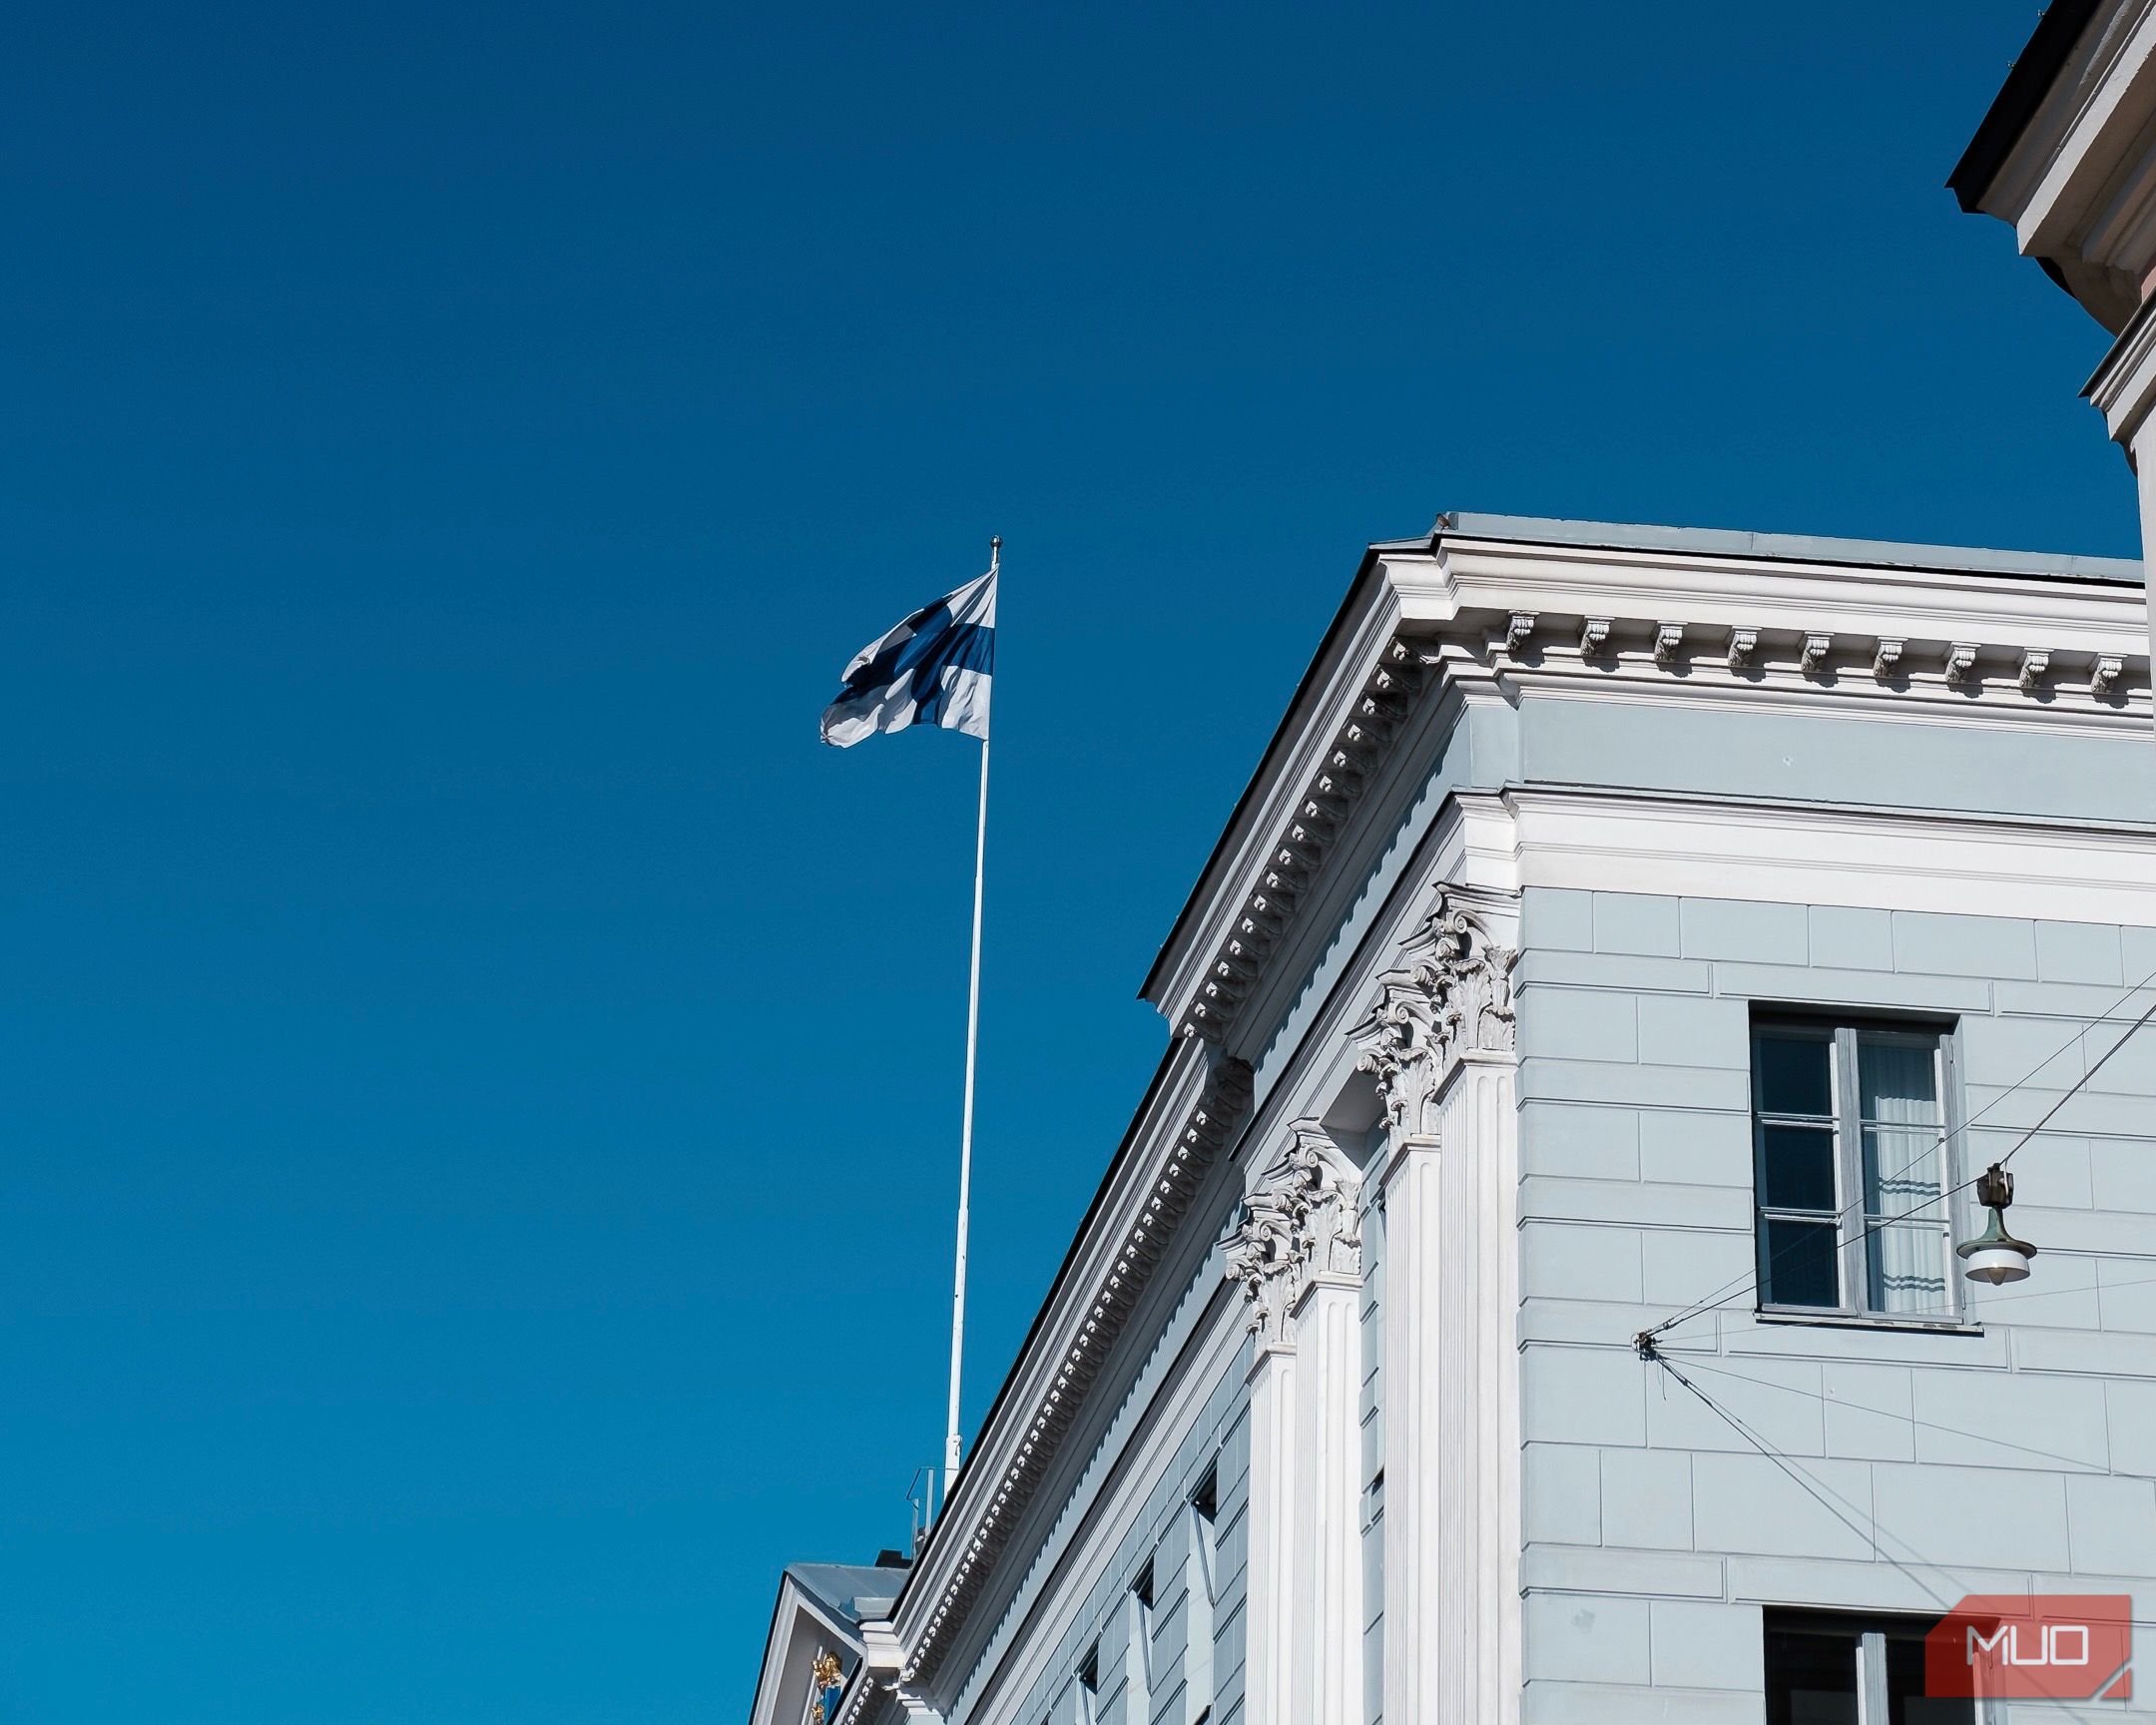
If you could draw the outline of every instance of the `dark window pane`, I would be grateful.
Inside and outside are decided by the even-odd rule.
[[[1858,1679],[1855,1637],[1846,1635],[1799,1633],[1769,1629],[1765,1636],[1766,1725],[1858,1725]]]
[[[1769,1220],[1764,1221],[1764,1261],[1760,1280],[1765,1300],[1773,1305],[1835,1308],[1840,1305],[1837,1257],[1837,1232],[1833,1223]]]
[[[1831,1074],[1831,1042],[1823,1037],[1796,1037],[1771,1034],[1761,1034],[1757,1046],[1756,1096],[1760,1110],[1769,1113],[1794,1113],[1827,1116],[1833,1113]]]
[[[1831,1213],[1837,1210],[1834,1134],[1832,1130],[1769,1125],[1762,1127],[1764,1180],[1760,1201],[1765,1207],[1815,1210]]]
[[[1975,1725],[1975,1705],[1972,1699],[1925,1698],[1923,1644],[1918,1638],[1898,1634],[1887,1637],[1886,1646],[1888,1705],[1888,1725]]]

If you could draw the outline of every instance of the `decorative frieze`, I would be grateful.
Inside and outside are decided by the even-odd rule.
[[[1748,626],[1612,615],[1578,617],[1579,654],[1546,654],[1535,641],[1548,617],[1533,611],[1494,609],[1461,613],[1443,626],[1401,626],[1375,650],[1373,666],[1347,691],[1337,730],[1298,800],[1285,803],[1238,915],[1176,1009],[1179,1030],[1224,1045],[1319,880],[1392,746],[1436,685],[1489,690],[1494,678],[1553,685],[1591,673],[1599,686],[1638,692],[1653,680],[1688,680],[1702,652],[1718,653],[1746,685],[1786,699],[1801,688],[1807,701],[1908,702],[1909,717],[1949,703],[1957,721],[2005,706],[2006,723],[2059,722],[2108,726],[2130,722],[2119,708],[2146,687],[2146,661],[2138,656],[2035,645],[2007,636],[1982,640],[1870,636],[1849,627]],[[1838,652],[1871,665],[1872,687],[1833,673]],[[2017,663],[2017,682],[1979,677],[1979,661]],[[1682,698],[1725,699],[1737,691],[1694,680]],[[2079,708],[2058,699],[2076,690],[2093,699]],[[2045,696],[2040,715],[2027,698]]]
[[[1786,694],[1801,685],[1810,700],[1859,699],[1937,704],[1950,692],[1955,713],[2006,706],[2008,722],[2027,723],[2026,697],[2082,692],[2114,708],[2122,690],[2138,694],[2146,685],[2146,661],[2138,657],[2004,639],[1920,640],[1827,628],[1714,627],[1680,621],[1590,617],[1581,621],[1580,656],[1550,658],[1522,650],[1523,642],[1474,618],[1420,641],[1417,657],[1425,666],[1444,668],[1452,676],[1492,673],[1546,686],[1580,675],[1592,660],[1598,685],[1641,685],[1656,676],[1685,677],[1696,663],[1702,637],[1714,638],[1731,671],[1768,691]],[[1838,664],[1859,668],[1868,661],[1877,689],[1862,689],[1836,674]],[[2076,723],[2082,715],[2108,725],[2115,715],[2061,708],[2049,701],[2050,717]],[[1985,664],[2016,666],[2014,678],[1983,676]],[[1712,687],[1691,692],[1714,697]]]
[[[1514,1007],[1510,976],[1517,952],[1496,942],[1481,919],[1446,891],[1402,947],[1403,964],[1379,976],[1377,999],[1370,1013],[1349,1033],[1361,1046],[1357,1069],[1373,1074],[1389,1121],[1396,1133],[1425,1134],[1435,1130],[1436,1100],[1450,1067],[1468,1051],[1511,1052],[1514,1035]]]
[[[2026,718],[2015,692],[2085,690],[2099,700],[2146,687],[2146,661],[2134,656],[2001,639],[1912,641],[1904,636],[1869,636],[1831,628],[1706,627],[1681,621],[1591,617],[1580,620],[1580,657],[1550,658],[1528,651],[1526,637],[1472,618],[1417,642],[1416,660],[1455,677],[1475,672],[1505,674],[1545,684],[1580,675],[1584,661],[1596,661],[1597,684],[1607,684],[1612,667],[1621,681],[1640,682],[1647,673],[1683,676],[1697,660],[1703,636],[1714,640],[1730,668],[1771,689],[1804,685],[1810,700],[1838,700],[1837,665],[1868,666],[1883,691],[1850,690],[1864,700],[1935,701],[1943,687],[1956,693],[1955,711],[2004,698]],[[1981,667],[2004,663],[2017,667],[2014,679],[1983,679]],[[1536,619],[1514,615],[1511,624],[1532,624]]]

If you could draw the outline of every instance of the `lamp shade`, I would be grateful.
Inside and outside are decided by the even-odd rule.
[[[1966,1279],[1995,1286],[2027,1279],[2030,1261],[2038,1249],[2013,1237],[2005,1228],[2003,1212],[2012,1202],[2013,1178],[1995,1163],[1977,1182],[1979,1201],[1988,1207],[1988,1223],[1982,1234],[1956,1246],[1956,1254],[1963,1262]]]

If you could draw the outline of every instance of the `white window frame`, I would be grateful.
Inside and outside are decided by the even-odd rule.
[[[1750,1034],[1749,1107],[1753,1154],[1757,1310],[1767,1317],[1788,1320],[1948,1329],[1967,1328],[1966,1310],[1950,1250],[1962,1208],[1951,1191],[1961,1179],[1958,1040],[1954,1027],[1934,1019],[1899,1019],[1878,1015],[1759,1011],[1753,1015]],[[1858,1067],[1859,1038],[1896,1040],[1931,1050],[1943,1133],[1941,1183],[1948,1192],[1941,1225],[1942,1310],[1901,1314],[1871,1304],[1872,1224],[1864,1203],[1863,1133]],[[1760,1104],[1761,1042],[1765,1037],[1823,1041],[1830,1047],[1830,1093],[1833,1106],[1837,1296],[1834,1307],[1773,1301],[1767,1224],[1772,1221],[1821,1221],[1820,1213],[1767,1205],[1766,1128],[1777,1123],[1817,1129],[1823,1122],[1815,1117],[1767,1113]]]

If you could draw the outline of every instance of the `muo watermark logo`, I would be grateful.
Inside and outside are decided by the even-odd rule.
[[[2131,1699],[2131,1598],[2126,1595],[2035,1595],[1965,1596],[1925,1637],[1925,1694],[1934,1698],[1991,1697],[2061,1701]]]

